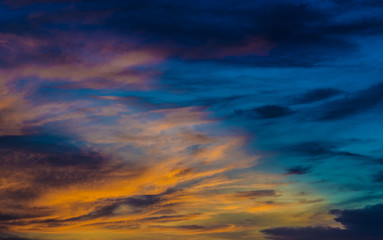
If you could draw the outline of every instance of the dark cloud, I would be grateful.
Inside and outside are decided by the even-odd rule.
[[[270,119],[288,116],[294,113],[289,107],[280,106],[276,105],[267,105],[259,107],[252,109],[247,110],[241,109],[236,109],[233,113],[237,116],[249,118]]]
[[[182,226],[178,226],[176,227],[182,229],[195,230],[206,230],[207,228],[207,227],[199,225],[180,225]]]
[[[324,109],[320,116],[317,120],[332,120],[341,119],[362,113],[378,105],[383,99],[383,83],[375,85],[351,95],[344,98],[340,100],[337,100],[324,104],[322,108]]]
[[[32,240],[28,238],[14,237],[2,237],[4,238],[0,238],[2,240]]]
[[[207,226],[194,224],[192,225],[187,225],[169,226],[155,225],[149,226],[153,228],[166,229],[176,229],[185,231],[189,231],[199,233],[209,233],[218,231],[222,231],[228,228],[232,228],[234,226],[232,225],[225,224],[219,225],[211,225]]]
[[[286,174],[291,175],[301,175],[308,174],[312,172],[312,167],[310,166],[296,166],[288,169]]]
[[[260,117],[261,118],[276,118],[291,115],[293,112],[290,108],[276,105],[267,105],[265,106],[259,107],[254,109],[254,110]]]
[[[343,225],[346,229],[323,227],[300,227],[292,228],[286,227],[261,230],[269,239],[278,240],[353,240],[358,240],[362,239],[369,240],[378,240],[383,238],[382,224],[383,222],[383,204],[378,204],[373,206],[368,206],[362,209],[346,210],[331,210],[330,213],[339,216],[334,219]]]
[[[13,235],[5,234],[1,234],[0,232],[0,240],[33,240],[29,238],[18,237]]]
[[[347,236],[343,236],[343,230],[335,228],[309,227],[304,228],[279,228],[263,230],[261,231],[266,234],[268,239],[279,240],[351,240]],[[355,238],[358,239],[360,238]]]
[[[145,195],[135,196],[128,198],[123,201],[123,204],[126,204],[134,207],[138,207],[138,208],[150,206],[155,204],[161,201],[161,198],[162,194],[158,195]]]
[[[4,214],[0,213],[0,222],[5,221],[15,220],[20,219],[30,218],[34,217],[38,217],[39,216],[31,215],[25,215],[9,214]]]
[[[379,0],[332,0],[333,2],[337,4],[341,4],[342,6],[346,6],[354,8],[367,6],[378,7],[383,7],[383,3]]]
[[[44,36],[47,41],[42,43],[37,51],[30,52],[26,51],[10,52],[11,60],[2,57],[3,62],[8,64],[40,58],[48,63],[49,59],[67,61],[76,59],[78,50],[84,43],[74,41],[70,42],[56,41],[61,38],[56,33],[62,30],[70,29],[75,32],[89,32],[102,31],[117,34],[119,39],[123,39],[128,35],[141,40],[145,44],[166,52],[173,57],[194,60],[218,59],[226,62],[248,64],[263,66],[296,66],[309,67],[323,61],[332,59],[337,56],[355,51],[357,45],[350,40],[350,36],[364,34],[380,34],[382,29],[380,16],[362,19],[349,19],[341,23],[333,19],[348,12],[337,5],[329,9],[317,8],[302,1],[288,4],[283,1],[278,1],[273,4],[263,3],[250,3],[246,1],[237,1],[235,5],[229,0],[207,3],[202,1],[182,2],[152,0],[148,1],[67,1],[39,1],[6,1],[5,4],[15,7],[26,6],[30,4],[50,4],[52,11],[33,14],[36,10],[31,6],[22,10],[29,12],[22,17],[4,22],[0,31],[20,35]],[[64,45],[50,44],[49,42],[59,43]],[[18,40],[23,47],[24,41]],[[11,51],[8,46],[4,51]],[[73,50],[68,53],[65,49]]]
[[[342,93],[340,90],[329,88],[323,88],[321,89],[316,89],[308,91],[300,96],[294,97],[294,98],[293,102],[296,104],[302,104],[311,103],[327,99],[340,95]]]
[[[177,221],[183,220],[187,220],[193,217],[201,215],[200,213],[196,213],[196,214],[176,215],[162,215],[160,216],[150,217],[142,219],[142,221],[157,222],[164,222],[162,223]]]
[[[253,191],[244,191],[235,193],[234,197],[245,198],[251,198],[249,199],[264,197],[270,197],[277,196],[277,194],[275,190],[257,190]]]
[[[8,182],[13,183],[9,187],[5,186],[0,189],[0,203],[3,206],[0,212],[0,226],[21,225],[31,223],[34,219],[42,217],[48,217],[52,214],[49,209],[35,208],[30,206],[31,203],[37,200],[40,196],[53,189],[57,189],[70,186],[91,186],[111,178],[114,174],[120,172],[124,178],[128,178],[133,174],[137,173],[126,163],[122,164],[110,161],[97,153],[77,148],[66,142],[68,139],[47,135],[28,135],[24,136],[6,136],[0,137],[0,167],[2,171],[0,178],[1,182]],[[155,201],[154,196],[145,196],[141,199],[129,198],[123,201],[127,204],[138,205],[149,204],[150,200]],[[114,205],[98,209],[93,213],[92,217],[96,217],[109,214],[114,208]],[[45,224],[59,224],[60,221],[52,220],[48,220]]]
[[[105,159],[96,152],[88,152],[81,149],[70,143],[70,140],[64,137],[42,134],[37,134],[33,135],[7,136],[0,136],[0,150],[3,154],[0,160],[0,164],[5,166],[8,165],[14,165],[22,168],[25,167],[39,165],[42,167],[57,168],[56,169],[76,166],[80,168],[83,167],[87,169],[98,168],[101,166]],[[25,155],[25,159],[17,155]]]
[[[383,223],[383,204],[376,204],[378,205],[368,206],[363,209],[347,210],[332,210],[331,213],[339,216],[335,220],[343,224],[348,230],[358,232],[359,234],[363,234],[383,237],[383,233],[382,229]]]
[[[75,152],[76,148],[69,143],[69,139],[59,136],[55,135],[37,134],[31,134],[29,135],[5,136],[0,136],[0,143],[1,149],[15,150],[22,149],[25,151],[32,152],[58,153],[62,154],[66,152]]]
[[[316,157],[337,156],[343,157],[362,158],[367,158],[369,157],[361,154],[344,151],[340,151],[337,149],[345,145],[339,141],[335,143],[320,141],[309,141],[307,142],[303,142],[291,145],[283,149],[284,152],[296,155],[296,154],[306,156],[310,156],[314,158]]]
[[[105,175],[106,170],[102,168],[105,162],[97,155],[93,156],[86,153],[73,155],[69,153],[66,155],[37,153],[26,152],[21,149],[17,151],[0,151],[2,155],[0,159],[0,166],[4,169],[3,173],[3,177],[7,177],[12,178],[20,175],[19,180],[21,178],[25,178],[29,184],[35,184],[39,189],[43,187],[61,187],[73,184],[79,184],[98,179]],[[18,196],[19,199],[33,197],[36,193],[21,189],[16,192],[9,193],[4,196]]]
[[[235,7],[229,7],[229,2],[224,1],[211,5],[205,5],[198,2],[192,5],[186,4],[177,4],[152,2],[155,8],[147,8],[147,6],[139,6],[132,15],[131,9],[126,9],[125,14],[117,13],[115,18],[109,19],[108,26],[130,32],[138,32],[151,36],[156,36],[163,46],[168,41],[176,43],[177,48],[172,45],[175,55],[191,59],[201,59],[217,58],[219,51],[224,56],[226,50],[226,61],[234,63],[236,62],[267,66],[309,66],[321,60],[327,59],[330,55],[334,55],[354,49],[355,45],[347,40],[342,36],[334,36],[327,28],[332,27],[332,23],[326,20],[332,18],[328,11],[321,11],[302,4],[286,4],[278,3],[272,6],[265,4],[252,5],[241,2]],[[240,47],[249,47],[250,43],[247,38],[261,36],[266,43],[278,46],[266,56],[256,56],[263,54],[252,53],[250,49],[245,53],[240,54]],[[140,17],[149,14],[159,20],[155,22]],[[227,50],[235,47],[239,57]],[[198,47],[205,46],[202,53]],[[300,54],[301,58],[295,58],[296,54]],[[352,33],[345,30],[344,35]],[[323,27],[325,21],[329,26]],[[201,21],[202,18],[209,21]],[[212,22],[213,18],[217,22]]]
[[[20,7],[24,7],[33,4],[38,4],[59,3],[68,3],[77,2],[81,2],[84,0],[20,0],[16,2],[11,0],[4,0],[3,3],[4,4],[11,6],[15,8]]]
[[[335,146],[333,146],[327,143],[323,142],[312,141],[310,142],[305,142],[299,143],[291,146],[286,150],[289,150],[293,152],[301,153],[307,155],[312,155],[316,156],[321,155],[328,154],[332,153]]]
[[[381,172],[376,173],[373,177],[374,182],[380,182],[378,183],[383,182],[383,171],[379,171]]]

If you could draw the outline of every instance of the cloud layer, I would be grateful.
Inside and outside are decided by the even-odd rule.
[[[381,239],[383,162],[381,115],[383,86],[381,77],[383,21],[381,13],[383,6],[379,1],[305,0],[247,1],[243,0],[183,1],[155,0],[144,1],[56,0],[3,0],[0,6],[0,239],[71,239],[75,240],[92,239],[198,240],[237,239],[325,239],[344,240],[363,239],[374,240]]]

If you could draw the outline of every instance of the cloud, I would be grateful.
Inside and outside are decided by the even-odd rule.
[[[377,0],[353,0],[349,1],[345,0],[333,0],[331,1],[337,4],[341,4],[342,6],[355,7],[373,6],[374,7],[382,7],[383,5],[381,1]]]
[[[32,229],[46,230],[58,232],[79,228],[89,231],[96,229],[124,229],[124,231],[139,231],[136,226],[147,227],[153,223],[159,224],[169,221],[180,223],[195,218],[207,218],[204,213],[192,210],[202,204],[213,206],[211,202],[205,202],[202,195],[204,180],[224,174],[235,169],[247,168],[254,165],[256,159],[241,150],[244,140],[242,136],[228,136],[221,138],[211,135],[210,131],[200,131],[200,127],[216,125],[214,120],[208,118],[204,109],[196,107],[161,109],[127,114],[127,110],[119,109],[125,114],[105,112],[91,108],[87,110],[87,114],[94,111],[98,113],[89,118],[84,118],[82,114],[72,116],[75,121],[71,119],[59,119],[59,125],[53,119],[49,128],[44,125],[32,129],[36,134],[0,137],[1,154],[0,163],[3,173],[0,180],[7,184],[2,187],[0,201],[8,209],[1,213],[3,217],[0,226],[10,228],[13,232],[28,231]],[[185,188],[184,183],[195,191],[176,191],[167,189]],[[54,135],[46,134],[57,127],[62,126],[61,131]],[[202,147],[197,151],[188,151],[191,147],[197,145]],[[232,165],[232,157],[238,158],[236,165]],[[156,228],[152,231],[168,231],[163,228]],[[99,121],[99,119],[113,119],[113,121]],[[223,203],[215,207],[219,212]],[[218,186],[218,182],[210,187]],[[222,203],[225,198],[219,198]]]
[[[308,174],[312,172],[312,167],[310,166],[296,166],[288,169],[286,174],[291,175],[301,175]]]
[[[157,36],[157,41],[166,46],[166,40],[173,44],[171,49],[175,49],[175,55],[191,59],[219,58],[226,55],[226,62],[247,63],[264,66],[310,66],[327,59],[331,56],[349,52],[357,47],[347,37],[353,34],[363,33],[364,29],[358,28],[359,22],[336,23],[328,20],[333,18],[329,11],[316,9],[302,3],[292,4],[287,4],[282,1],[274,4],[250,4],[241,0],[236,7],[229,7],[230,1],[215,2],[214,7],[198,2],[191,5],[186,3],[173,5],[169,2],[162,4],[153,0],[152,4],[156,6],[155,10],[144,5],[136,6],[135,10],[142,15],[149,13],[160,21],[153,23],[134,14],[117,14],[115,19],[111,18],[107,26],[124,31],[139,31],[150,36]],[[376,19],[369,19],[364,25],[367,29],[371,29],[377,33],[379,28]],[[213,20],[217,22],[207,21],[201,21],[199,19]],[[301,58],[295,58],[296,54],[301,54]],[[252,50],[252,45],[260,47]],[[331,29],[335,27],[337,31]],[[127,12],[131,9],[127,8]]]
[[[181,3],[153,0],[145,2],[135,1],[124,2],[113,0],[106,5],[101,1],[24,1],[18,4],[7,0],[5,4],[14,7],[26,6],[33,13],[34,9],[27,4],[39,5],[44,4],[57,5],[51,13],[29,14],[15,20],[8,20],[1,30],[10,34],[18,34],[23,31],[31,35],[52,37],[52,33],[69,28],[76,32],[86,31],[91,32],[95,29],[105,32],[118,34],[118,38],[123,39],[127,36],[142,40],[154,49],[160,49],[166,56],[190,60],[216,60],[234,64],[238,63],[272,67],[282,67],[291,66],[310,67],[343,54],[351,53],[357,49],[357,44],[351,40],[349,36],[380,34],[382,20],[380,16],[366,17],[363,21],[346,18],[346,21],[338,21],[336,12],[346,14],[341,11],[343,6],[327,4],[327,8],[319,8],[314,1],[311,5],[304,1],[292,3],[281,1],[271,3],[249,3],[245,1],[239,1],[234,8],[230,1],[213,1],[212,5],[199,1],[191,3],[185,2]],[[63,56],[67,55],[60,46],[47,51],[43,51]],[[373,7],[367,4],[363,8]],[[153,18],[142,17],[149,15]]]
[[[34,239],[28,238],[20,237],[8,234],[4,234],[0,233],[0,240],[32,240]]]
[[[279,240],[309,240],[307,239],[316,240],[352,240],[347,236],[343,236],[341,229],[334,228],[316,227],[308,227],[304,228],[279,228],[263,230],[261,231],[266,234],[268,239]],[[358,239],[360,238],[355,238]]]
[[[277,194],[275,190],[255,190],[255,191],[237,192],[236,192],[234,196],[239,198],[243,198],[254,199],[262,197],[273,197],[277,196]]]
[[[258,158],[249,145],[249,136],[226,125],[214,110],[241,104],[258,107],[239,110],[236,114],[250,119],[253,128],[267,126],[271,121],[277,124],[283,120],[293,121],[311,105],[288,106],[261,99],[268,94],[280,94],[272,88],[264,89],[265,79],[260,79],[261,88],[251,95],[231,93],[250,84],[250,80],[232,82],[231,67],[222,72],[228,65],[272,67],[310,67],[356,53],[359,47],[353,36],[380,35],[381,16],[368,17],[364,20],[347,18],[354,11],[343,13],[343,7],[331,4],[279,1],[272,2],[223,0],[183,2],[163,0],[136,1],[66,0],[23,0],[19,1],[3,1],[0,6],[0,26],[0,93],[0,205],[0,228],[16,232],[52,233],[47,239],[56,239],[55,234],[97,234],[96,238],[106,237],[102,234],[113,232],[133,233],[145,238],[147,233],[159,238],[164,234],[189,235],[235,233],[254,230],[254,224],[246,222],[248,217],[271,212],[278,218],[288,218],[308,205],[318,202],[317,198],[294,200],[288,192],[280,193],[279,185],[290,187],[293,183],[283,181],[286,175],[253,173]],[[340,95],[340,91],[332,88],[315,88],[293,98],[293,104],[316,103],[314,118],[318,120],[342,119],[371,109],[380,103],[381,85],[357,93]],[[367,156],[340,150],[341,145],[324,142],[302,142],[281,150],[302,156],[363,158]],[[172,76],[162,75],[169,69],[178,69],[176,63],[190,64],[191,71]],[[286,174],[306,174],[311,168],[292,164]],[[204,71],[219,72],[210,82]],[[285,135],[283,130],[274,125],[276,134]],[[231,213],[230,219],[216,219]],[[219,86],[219,90],[210,91],[212,85]],[[306,222],[303,217],[293,221]],[[368,11],[371,5],[363,5]],[[255,71],[266,69],[250,68]]]
[[[59,143],[49,142],[52,140],[58,140],[53,137],[41,135],[39,136],[27,136],[1,137],[0,142],[1,153],[0,166],[3,170],[0,179],[2,183],[0,202],[4,207],[0,213],[1,217],[0,226],[7,226],[17,225],[15,221],[29,221],[33,219],[43,218],[52,215],[52,209],[37,204],[43,196],[51,191],[76,186],[91,184],[102,181],[113,172],[107,168],[114,164],[107,163],[106,159],[96,153],[83,151],[73,146],[63,143]]]
[[[259,107],[248,110],[238,109],[237,108],[234,112],[235,115],[238,116],[250,118],[266,119],[270,119],[283,117],[288,116],[294,113],[295,112],[288,107],[287,107],[276,105],[267,105]]]
[[[169,190],[163,193],[152,195],[141,195],[133,196],[126,198],[108,199],[103,203],[104,205],[96,208],[90,212],[84,215],[79,216],[65,219],[61,220],[57,219],[52,219],[41,221],[42,224],[46,223],[67,224],[73,222],[84,221],[88,221],[101,218],[111,218],[116,216],[131,215],[136,215],[141,212],[148,211],[147,207],[148,208],[153,207],[157,204],[161,203],[163,197],[172,192],[173,191]],[[142,220],[149,221],[153,221],[162,219],[164,220],[167,218],[163,217],[149,217]],[[136,224],[142,221],[137,219],[136,221],[131,221],[131,224]],[[127,211],[123,210],[128,206],[132,208]],[[171,220],[172,216],[171,216],[166,217]],[[174,219],[179,219],[179,217],[174,217]]]
[[[356,93],[339,100],[335,100],[328,103],[325,103],[322,107],[323,111],[318,119],[319,120],[325,121],[341,119],[359,114],[371,109],[379,104],[383,99],[383,84],[377,84],[366,89],[359,91]]]
[[[292,101],[296,104],[304,104],[311,103],[324,100],[327,99],[340,95],[342,93],[340,90],[329,88],[322,88],[318,89],[310,90],[300,96],[297,96],[293,98],[294,100]]]
[[[379,171],[381,172],[376,173],[373,177],[374,182],[380,182],[378,183],[383,182],[383,171]]]
[[[296,154],[306,156],[310,156],[315,158],[319,158],[329,156],[338,156],[352,158],[370,158],[367,156],[356,153],[344,151],[337,150],[345,144],[340,141],[336,142],[314,141],[308,141],[306,142],[302,142],[285,147],[281,150],[287,152],[285,153]]]
[[[314,240],[357,240],[361,239],[376,240],[381,239],[383,236],[381,229],[381,223],[383,219],[383,204],[376,204],[378,205],[368,206],[362,209],[344,210],[333,210],[329,212],[338,216],[334,219],[343,225],[346,229],[327,227],[300,227],[290,228],[286,227],[261,230],[269,239],[278,240],[305,240],[309,239]]]
[[[279,106],[275,105],[266,105],[268,106],[264,106],[256,108],[253,110],[262,118],[276,118],[280,117],[287,116],[293,113],[293,112],[290,108],[286,107]]]
[[[225,224],[226,225],[208,226],[197,225],[193,224],[195,225],[190,225],[168,226],[159,226],[153,225],[149,227],[152,229],[161,229],[163,230],[172,232],[174,234],[207,234],[218,233],[233,232],[242,231],[245,229],[241,227],[233,225]]]

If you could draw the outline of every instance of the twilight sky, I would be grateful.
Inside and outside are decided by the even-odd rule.
[[[0,0],[0,240],[272,240],[382,240],[383,234],[383,2],[379,0],[198,0],[190,1],[156,0]]]

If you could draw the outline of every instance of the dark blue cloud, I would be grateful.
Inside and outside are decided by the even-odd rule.
[[[307,142],[302,142],[288,146],[284,149],[280,149],[283,151],[295,155],[300,155],[314,157],[322,157],[337,156],[355,158],[368,158],[366,156],[356,153],[345,151],[341,151],[337,149],[341,147],[345,144],[340,142],[336,143],[316,141],[309,141]]]
[[[0,202],[3,206],[0,212],[0,227],[5,227],[17,224],[21,224],[27,219],[31,219],[48,216],[52,213],[47,209],[41,209],[37,207],[29,207],[29,203],[34,201],[47,191],[64,187],[69,186],[93,183],[101,179],[105,179],[111,173],[127,167],[127,165],[116,163],[112,163],[97,153],[78,148],[70,144],[68,139],[64,137],[35,134],[37,135],[5,136],[0,137],[0,167],[2,170],[2,177],[12,179],[26,184],[14,187],[5,187],[0,190]]]
[[[34,154],[39,155],[42,157],[33,159],[33,161],[29,160],[25,160],[26,162],[22,165],[38,164],[55,167],[83,166],[92,167],[100,167],[104,159],[96,153],[88,152],[84,152],[69,141],[76,142],[65,137],[55,135],[37,134],[31,135],[9,136],[0,136],[0,147],[2,152],[4,153],[1,159],[0,163],[7,164],[13,164],[7,158],[8,154],[19,152],[19,153]],[[19,160],[14,159],[14,165]],[[23,159],[19,159],[20,161],[24,161]]]
[[[327,99],[340,95],[342,92],[342,91],[336,89],[328,88],[321,88],[323,89],[318,89],[310,90],[303,94],[299,96],[297,96],[293,98],[293,102],[296,104],[302,104],[311,103],[324,100]]]
[[[359,7],[369,6],[376,7],[382,7],[383,5],[383,3],[379,0],[332,0],[334,3],[339,4],[343,6],[354,7],[352,8]]]
[[[346,210],[333,210],[329,212],[339,216],[334,219],[346,227],[346,229],[323,227],[302,227],[290,228],[286,227],[262,230],[262,231],[269,239],[278,240],[353,240],[359,240],[363,239],[368,240],[378,240],[383,238],[382,224],[383,220],[383,204],[378,204],[373,206],[368,206],[362,209]]]
[[[291,175],[300,175],[307,174],[312,172],[312,167],[310,166],[294,166],[296,167],[292,167],[288,169],[286,174]]]
[[[71,50],[82,46],[74,43],[64,43],[57,45],[59,38],[54,32],[70,29],[74,31],[89,32],[101,31],[117,33],[122,38],[126,35],[139,37],[143,43],[159,48],[169,53],[173,57],[192,60],[205,59],[219,59],[228,63],[281,67],[296,66],[309,67],[341,55],[354,52],[359,46],[349,38],[356,35],[373,35],[380,34],[382,29],[382,20],[380,16],[374,16],[361,19],[346,18],[342,21],[337,21],[336,17],[340,15],[347,15],[348,10],[336,5],[325,9],[318,7],[314,1],[310,4],[304,1],[293,3],[285,1],[277,1],[272,4],[264,3],[251,4],[246,1],[237,1],[234,6],[231,1],[213,1],[209,4],[201,1],[181,2],[152,0],[148,1],[113,1],[23,1],[19,2],[9,1],[4,2],[13,7],[27,6],[16,11],[30,11],[25,16],[4,23],[0,29],[3,32],[11,32],[17,35],[36,35],[47,40],[38,53],[18,52],[10,54],[14,60],[19,62],[40,58],[46,55],[47,62],[51,59],[64,61],[74,59],[75,51],[65,52],[66,45],[71,44]],[[242,47],[249,47],[251,37],[258,37],[276,47],[266,56],[260,56],[255,52],[249,52],[227,53],[226,49],[238,49]],[[39,10],[40,5],[50,10],[35,16],[30,14]],[[6,59],[1,59],[5,63],[12,64]],[[227,57],[224,61],[217,56]],[[83,21],[86,15],[88,21]]]
[[[381,171],[373,175],[373,178],[374,182],[383,183],[383,171]]]
[[[249,110],[237,109],[233,112],[237,116],[249,118],[270,119],[284,117],[284,116],[288,116],[294,113],[295,112],[288,107],[275,105],[266,105],[260,107],[254,108]]]
[[[352,116],[358,114],[362,113],[376,106],[383,101],[383,84],[378,84],[365,89],[358,92],[349,96],[344,97],[343,99],[337,100],[327,103],[323,107],[323,114],[319,118],[319,120],[333,120],[340,119]]]
[[[262,106],[254,109],[255,112],[262,118],[274,118],[286,116],[292,114],[293,112],[290,108],[281,106],[273,105],[265,105],[267,106]]]

